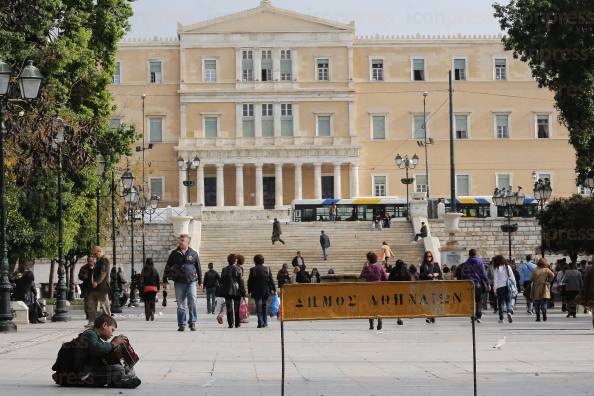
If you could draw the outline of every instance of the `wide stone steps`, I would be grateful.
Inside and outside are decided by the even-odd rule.
[[[246,257],[245,268],[251,268],[254,254],[262,254],[275,274],[285,261],[289,265],[297,250],[301,251],[308,269],[315,267],[324,275],[331,267],[336,273],[359,272],[365,260],[365,254],[369,251],[379,253],[382,241],[388,242],[395,254],[395,258],[400,258],[411,264],[419,264],[423,253],[422,243],[412,244],[413,235],[411,225],[406,222],[395,222],[391,228],[386,228],[381,231],[371,230],[369,222],[305,223],[282,224],[282,239],[286,242],[286,246],[278,243],[273,246],[271,242],[272,224],[268,223],[239,223],[203,224],[202,241],[200,252],[201,260],[205,269],[208,262],[214,262],[215,269],[219,270],[226,265],[226,257],[230,252],[242,254]],[[329,235],[331,242],[329,261],[323,261],[319,240],[320,230],[324,230]]]

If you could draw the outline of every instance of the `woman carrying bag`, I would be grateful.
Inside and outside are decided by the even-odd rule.
[[[222,270],[221,277],[222,288],[224,295],[227,314],[228,328],[237,328],[241,326],[240,309],[240,304],[241,300],[246,294],[241,269],[237,266],[238,259],[236,254],[231,254],[227,256],[228,265]]]
[[[517,285],[515,277],[511,268],[506,259],[502,255],[498,255],[493,258],[493,276],[494,288],[497,296],[499,317],[499,323],[503,323],[504,305],[509,324],[513,322],[513,302],[517,294]]]
[[[154,263],[152,258],[147,258],[140,276],[140,287],[145,305],[145,315],[146,321],[154,321],[155,309],[155,301],[160,285],[160,280],[158,271],[154,267]]]

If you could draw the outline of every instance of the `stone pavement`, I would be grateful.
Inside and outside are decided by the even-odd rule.
[[[405,320],[405,326],[397,326],[394,320],[385,320],[383,332],[369,331],[367,320],[302,322],[289,322],[285,324],[287,378],[286,395],[348,396],[383,395],[472,395],[472,355],[470,319],[438,319],[436,325],[428,325],[421,319]],[[177,333],[174,308],[157,308],[163,313],[153,322],[144,322],[142,308],[128,309],[118,317],[120,332],[127,335],[141,358],[135,370],[144,383],[137,390],[93,389],[84,390],[85,395],[237,395],[280,395],[281,363],[279,322],[274,318],[267,329],[257,329],[254,317],[241,329],[230,329],[216,323],[214,316],[205,314],[205,300],[201,298],[198,331]],[[479,395],[594,395],[594,332],[591,328],[591,316],[581,314],[575,319],[567,319],[560,311],[553,311],[548,322],[538,323],[519,308],[512,324],[498,324],[496,316],[489,313],[477,327],[478,385]],[[10,396],[59,395],[82,395],[83,389],[59,388],[52,383],[50,369],[61,343],[80,333],[84,323],[78,310],[71,322],[21,326],[16,334],[0,334],[0,395]],[[504,335],[507,341],[500,351],[491,347]]]

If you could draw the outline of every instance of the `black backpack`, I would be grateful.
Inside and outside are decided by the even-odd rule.
[[[81,333],[79,336],[67,342],[63,343],[58,353],[56,361],[52,367],[52,370],[61,373],[73,373],[81,370],[81,366],[79,360],[82,355],[81,350],[84,349],[84,341]]]

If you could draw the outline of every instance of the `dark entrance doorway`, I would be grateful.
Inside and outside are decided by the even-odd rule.
[[[216,177],[204,177],[204,200],[205,206],[216,206],[216,200],[217,188]]]
[[[322,176],[322,198],[325,199],[329,199],[334,198],[334,176]]]
[[[264,209],[274,209],[275,205],[275,177],[263,177],[263,201]]]

